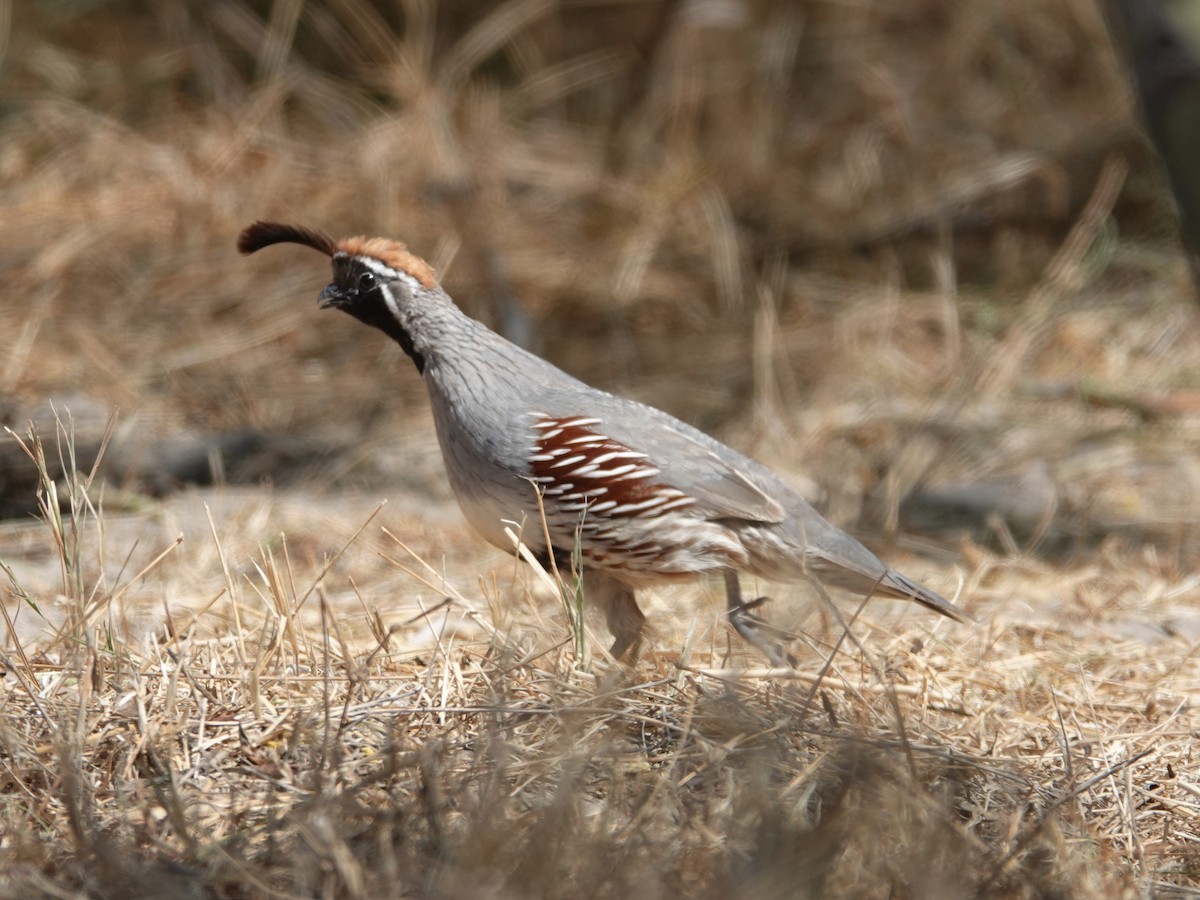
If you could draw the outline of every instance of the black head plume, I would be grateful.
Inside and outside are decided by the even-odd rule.
[[[245,228],[238,237],[237,248],[242,254],[251,254],[265,247],[279,243],[295,243],[307,246],[331,257],[338,251],[337,244],[329,235],[322,231],[302,226],[284,224],[260,220]]]

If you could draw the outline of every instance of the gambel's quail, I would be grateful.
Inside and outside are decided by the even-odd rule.
[[[760,601],[742,601],[737,573],[743,572],[774,581],[797,581],[809,576],[857,593],[910,599],[959,622],[969,619],[960,608],[887,566],[855,539],[830,524],[770,470],[660,410],[589,387],[465,315],[438,284],[434,270],[401,243],[383,238],[354,237],[338,242],[317,229],[260,221],[242,231],[237,248],[247,254],[276,243],[300,243],[332,257],[333,281],[319,294],[320,307],[340,309],[393,338],[413,361],[426,384],[448,477],[466,518],[491,544],[512,551],[505,525],[522,522],[521,537],[533,552],[568,560],[576,547],[582,553],[584,601],[603,610],[614,639],[612,655],[636,654],[645,620],[633,593],[640,587],[715,573],[725,576],[730,621],[739,633],[778,662],[786,657],[781,647],[764,636],[773,632],[748,612]]]

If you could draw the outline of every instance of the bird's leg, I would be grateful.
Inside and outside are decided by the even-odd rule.
[[[628,655],[628,662],[635,662],[640,656],[645,616],[638,605],[633,591],[625,585],[601,571],[585,568],[582,585],[585,606],[591,606],[603,612],[607,626],[614,639],[609,652],[616,660]],[[561,574],[570,573],[572,564],[570,554],[560,548],[554,548],[553,565],[549,553],[543,551],[538,554],[539,561],[548,572],[556,570]]]
[[[601,572],[592,570],[585,572],[583,584],[585,603],[596,606],[605,614],[607,627],[615,639],[609,651],[614,658],[619,659],[627,656],[629,662],[636,661],[640,655],[645,617],[638,605],[633,591],[629,587]]]
[[[727,596],[727,615],[732,626],[742,638],[765,654],[775,666],[796,666],[796,659],[787,651],[785,641],[790,637],[787,633],[770,625],[750,612],[768,600],[765,596],[749,601],[743,601],[737,573],[728,568],[724,572]]]

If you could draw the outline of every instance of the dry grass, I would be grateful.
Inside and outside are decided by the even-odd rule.
[[[112,1],[87,8],[1,3],[0,273],[9,297],[0,314],[0,498],[0,596],[0,896],[1127,897],[1197,893],[1200,802],[1190,704],[1200,676],[1196,327],[1186,267],[1170,240],[1170,211],[1129,121],[1129,99],[1091,2],[572,4],[252,3],[155,3],[153,16]],[[470,535],[446,493],[420,384],[399,352],[347,320],[319,317],[320,261],[282,252],[243,261],[232,250],[238,228],[263,216],[400,236],[436,264],[467,310],[532,341],[571,372],[663,406],[771,462],[905,571],[961,598],[985,625],[959,628],[899,606],[872,603],[845,628],[854,606],[772,586],[772,617],[798,632],[796,672],[766,672],[723,628],[718,601],[698,586],[649,597],[654,649],[630,671],[603,659],[604,635],[571,629],[556,588]]]
[[[854,623],[848,642],[834,620],[804,622],[809,656],[796,672],[758,672],[739,646],[731,657],[715,608],[672,627],[680,652],[658,651],[632,672],[579,654],[552,596],[539,595],[508,566],[473,590],[443,581],[377,522],[380,511],[342,512],[331,567],[284,543],[247,552],[222,535],[254,531],[227,497],[200,577],[169,540],[128,556],[89,498],[85,479],[68,483],[68,512],[6,534],[56,547],[60,584],[10,610],[3,718],[5,895],[74,890],[105,896],[312,894],[343,896],[876,896],[1109,896],[1154,885],[1189,884],[1196,797],[1187,702],[1199,675],[1190,642],[1140,640],[1050,625],[992,624],[976,635],[923,622],[881,628],[877,617]],[[1062,579],[1014,560],[981,571],[969,594],[984,601]],[[382,610],[339,596],[332,586],[370,577],[373,599],[384,601],[387,582],[360,559],[376,552],[405,577],[405,599]],[[1130,559],[1074,575],[1080,586],[1132,576]],[[1128,591],[1144,598],[1167,592],[1138,573]],[[259,530],[287,519],[280,497]],[[118,546],[125,572],[109,576],[104,565]],[[475,596],[504,605],[488,617]],[[191,497],[166,504],[180,518]],[[157,602],[162,616],[150,622],[144,607]]]

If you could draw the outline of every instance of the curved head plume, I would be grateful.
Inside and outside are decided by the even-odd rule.
[[[437,282],[435,270],[425,261],[408,250],[404,243],[385,238],[358,236],[337,242],[323,231],[302,226],[259,220],[243,230],[239,236],[237,246],[242,254],[251,254],[270,245],[281,243],[295,243],[310,247],[331,257],[343,254],[348,257],[372,257],[395,271],[405,273],[427,288],[433,288]]]
[[[284,224],[260,220],[244,229],[238,237],[237,248],[242,254],[251,254],[267,246],[279,243],[296,243],[310,247],[331,257],[339,250],[337,244],[329,235],[322,231],[301,226]]]

